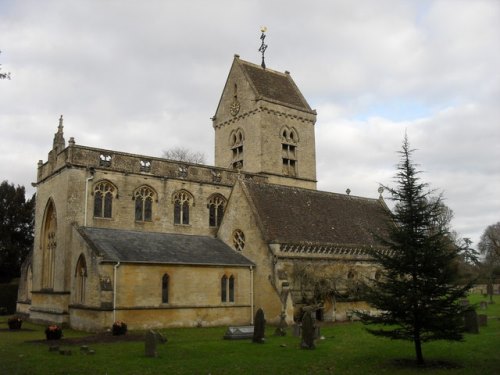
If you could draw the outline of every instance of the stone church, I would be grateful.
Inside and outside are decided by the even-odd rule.
[[[320,191],[316,187],[315,133],[316,111],[312,110],[288,72],[283,73],[244,61],[235,55],[215,114],[212,118],[215,135],[215,166],[210,166],[78,145],[73,138],[65,142],[62,115],[46,162],[38,161],[34,249],[23,266],[17,309],[34,321],[57,323],[88,331],[106,330],[117,320],[125,321],[131,329],[182,326],[251,325],[256,309],[263,308],[268,322],[278,322],[282,315],[289,323],[300,315],[301,307],[317,302],[319,320],[346,320],[353,309],[370,309],[356,295],[356,286],[363,280],[378,277],[378,271],[365,250],[380,245],[377,239],[385,234],[390,221],[388,209],[381,196],[374,199]],[[314,299],[320,285],[327,285],[328,292]]]

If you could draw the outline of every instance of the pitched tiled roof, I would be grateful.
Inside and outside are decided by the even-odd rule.
[[[257,91],[258,95],[266,99],[268,99],[293,106],[308,111],[312,111],[310,107],[291,78],[289,74],[284,74],[273,70],[265,69],[261,67],[242,60],[239,60],[247,76]]]
[[[255,210],[266,241],[273,243],[308,244],[328,244],[341,246],[362,247],[380,245],[378,238],[387,236],[387,229],[390,222],[389,214],[385,205],[379,200],[277,185],[244,181],[243,186]]]
[[[93,250],[102,256],[104,261],[174,264],[246,266],[254,264],[218,239],[212,237],[135,231],[100,228],[80,227],[78,231]]]

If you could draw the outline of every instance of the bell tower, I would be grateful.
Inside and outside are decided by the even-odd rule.
[[[270,183],[316,189],[315,134],[316,111],[312,110],[287,71],[283,73],[266,68],[265,64],[257,65],[240,59],[238,55],[235,56],[215,114],[212,119],[215,132],[215,165],[219,167],[239,169],[244,171],[266,175]]]

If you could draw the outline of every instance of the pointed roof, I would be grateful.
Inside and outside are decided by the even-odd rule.
[[[261,97],[262,99],[287,105],[310,112],[313,111],[298,88],[288,72],[283,73],[273,70],[267,68],[265,69],[258,65],[239,59],[234,59],[239,63],[255,92],[257,97]]]
[[[116,262],[164,264],[242,266],[250,266],[255,265],[251,261],[218,239],[212,237],[152,232],[145,232],[104,228],[78,227],[78,231],[82,237],[93,250],[102,257],[105,262]]]
[[[326,244],[338,246],[365,247],[380,245],[379,237],[387,238],[387,230],[390,223],[390,217],[388,209],[382,200],[365,198],[293,187],[263,183],[254,182],[246,180],[241,182],[243,188],[254,210],[265,239],[268,243],[295,244]]]
[[[235,55],[223,92],[225,92],[232,73],[235,68],[239,68],[247,80],[255,95],[256,100],[260,99],[310,113],[315,115],[316,111],[312,110],[308,103],[291,77],[289,72],[282,73],[274,70],[257,65],[239,58],[239,55]],[[222,95],[221,97],[216,112],[217,113],[222,101]]]

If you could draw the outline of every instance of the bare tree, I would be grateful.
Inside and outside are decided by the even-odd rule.
[[[2,73],[0,72],[0,79],[9,79],[9,80],[11,79],[10,74],[10,72],[6,73]],[[1,63],[0,65],[0,69],[1,71]],[[1,50],[0,52],[1,54]]]
[[[185,162],[189,163],[200,164],[205,164],[205,155],[200,152],[195,152],[183,147],[175,147],[168,150],[164,150],[162,157],[168,159]]]

